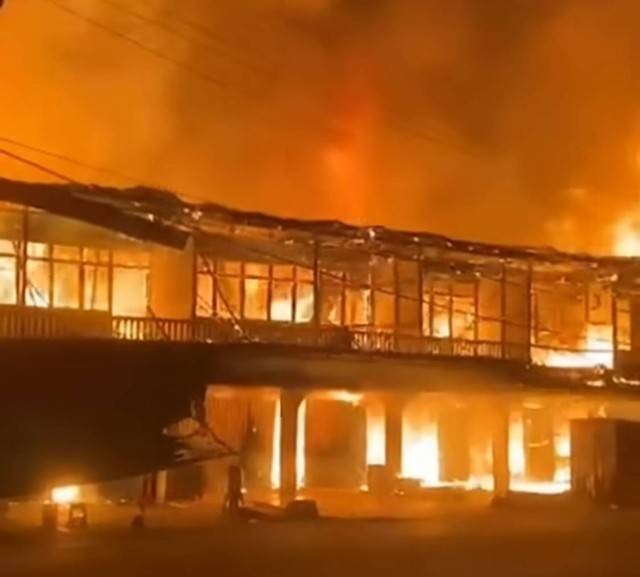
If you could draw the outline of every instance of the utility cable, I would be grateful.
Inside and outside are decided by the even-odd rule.
[[[48,2],[69,15],[81,20],[90,25],[131,45],[145,52],[169,63],[178,68],[199,78],[204,81],[213,85],[220,89],[227,88],[227,83],[219,78],[192,66],[136,39],[107,25],[102,22],[80,12],[57,0],[42,0]]]

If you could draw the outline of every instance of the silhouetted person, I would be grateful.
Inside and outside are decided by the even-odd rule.
[[[224,503],[224,508],[229,514],[234,516],[237,515],[244,500],[242,489],[242,470],[240,466],[236,465],[232,465],[228,467],[227,490]]]

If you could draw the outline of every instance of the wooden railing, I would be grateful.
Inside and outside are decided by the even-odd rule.
[[[90,337],[107,338],[111,336],[111,318],[109,314],[104,312],[46,309],[31,307],[21,307],[2,305],[0,309],[0,338],[53,338]]]
[[[132,340],[163,340],[179,342],[233,342],[240,341],[302,346],[331,350],[358,351],[374,353],[396,353],[421,356],[472,357],[519,360],[527,361],[528,349],[527,344],[513,344],[503,347],[502,342],[488,341],[472,341],[460,339],[446,339],[416,335],[407,335],[361,327],[353,329],[345,327],[316,327],[310,324],[294,324],[255,322],[244,322],[241,329],[228,322],[203,319],[189,320],[178,320],[130,317],[114,317],[113,322],[113,335],[117,338]]]
[[[439,357],[472,357],[528,361],[529,348],[527,344],[504,344],[497,342],[427,337],[415,334],[401,334],[369,327],[338,327],[324,326],[319,328],[312,324],[296,324],[243,321],[242,326],[224,320],[206,319],[185,320],[150,317],[111,317],[108,313],[43,309],[9,306],[0,306],[0,338],[111,338],[139,341],[158,341],[208,343],[245,341],[299,346],[336,351],[358,351],[372,353],[396,353],[416,356]]]
[[[119,317],[112,318],[112,333],[113,337],[126,340],[159,340],[177,342],[227,342],[241,339],[239,333],[231,324],[223,322],[205,319],[188,320],[139,317]]]

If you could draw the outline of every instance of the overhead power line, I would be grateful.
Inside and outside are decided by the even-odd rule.
[[[20,163],[31,167],[44,173],[54,177],[62,181],[72,184],[80,184],[78,181],[57,171],[56,171],[16,153],[0,148],[0,154],[12,159]]]
[[[86,169],[116,177],[135,185],[166,190],[168,187],[161,185],[147,182],[143,179],[141,179],[112,168],[90,163],[76,158],[10,138],[0,136],[0,142],[2,142],[59,160]],[[78,180],[64,175],[55,170],[10,151],[4,149],[0,149],[0,153],[13,159],[29,165],[40,170],[70,183],[79,184]],[[211,200],[192,194],[181,193],[180,196],[193,203],[208,202]]]
[[[140,180],[114,169],[109,168],[88,163],[71,157],[66,155],[35,146],[10,138],[0,136],[0,142],[12,145],[27,150],[66,162],[73,164],[79,167],[113,176],[132,183],[141,184]]]
[[[215,43],[228,49],[232,47],[232,46],[228,39],[223,35],[200,23],[180,16],[173,11],[162,10],[163,13],[168,15],[177,23],[193,31]],[[153,10],[157,10],[159,6],[148,0],[138,0],[139,3],[144,5]]]
[[[202,44],[201,42],[193,37],[183,33],[179,29],[175,28],[163,20],[148,16],[134,9],[113,0],[99,0],[102,2],[127,15],[144,23],[162,30],[187,42],[191,43]]]
[[[96,27],[104,32],[145,52],[167,62],[180,69],[195,76],[204,81],[214,85],[219,89],[225,89],[230,86],[226,81],[163,52],[97,20],[72,8],[60,0],[41,0],[47,2],[69,15],[79,19],[92,26]],[[468,156],[473,156],[472,152],[466,147],[433,134],[426,133],[398,123],[391,123],[390,128],[396,132],[404,134],[406,138],[429,142],[434,145],[449,149]],[[126,7],[114,0],[102,0],[102,1],[123,11],[131,16],[169,31],[188,41],[195,41],[171,26],[156,18],[152,18]],[[175,21],[200,32],[210,38],[219,38],[216,34],[205,27],[189,20],[177,18]],[[145,0],[140,1],[152,8],[152,4]]]
[[[222,89],[227,87],[227,83],[219,78],[192,66],[184,61],[175,58],[126,34],[107,25],[102,22],[80,12],[57,0],[44,0],[69,15],[79,19],[112,36],[132,45],[145,52],[169,63],[178,68],[199,78],[204,81],[214,85],[218,88]]]
[[[249,70],[264,75],[268,75],[269,71],[234,54],[230,46],[225,42],[219,41],[215,36],[211,36],[201,33],[199,34],[200,38],[185,33],[165,20],[161,18],[150,16],[114,0],[99,0],[102,2],[123,13],[132,18],[163,31],[188,43],[199,47],[206,48],[214,43],[219,47],[223,49],[227,56],[231,58],[237,63]],[[178,19],[176,21],[185,25],[185,21]],[[193,31],[193,26],[188,27]]]

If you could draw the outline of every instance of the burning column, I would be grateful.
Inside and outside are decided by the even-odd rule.
[[[282,390],[280,404],[280,426],[279,430],[280,438],[280,503],[286,503],[295,498],[298,481],[298,443],[303,440],[298,439],[299,422],[299,410],[304,397],[299,391]]]
[[[503,498],[507,496],[510,486],[510,438],[509,415],[506,409],[503,410],[497,409],[494,416],[492,452],[493,468],[493,477],[494,495],[498,498]]]
[[[387,399],[385,405],[385,457],[386,465],[390,478],[395,479],[401,476],[402,472],[403,430],[403,416],[405,407],[407,403],[407,397],[397,394],[390,394]]]

